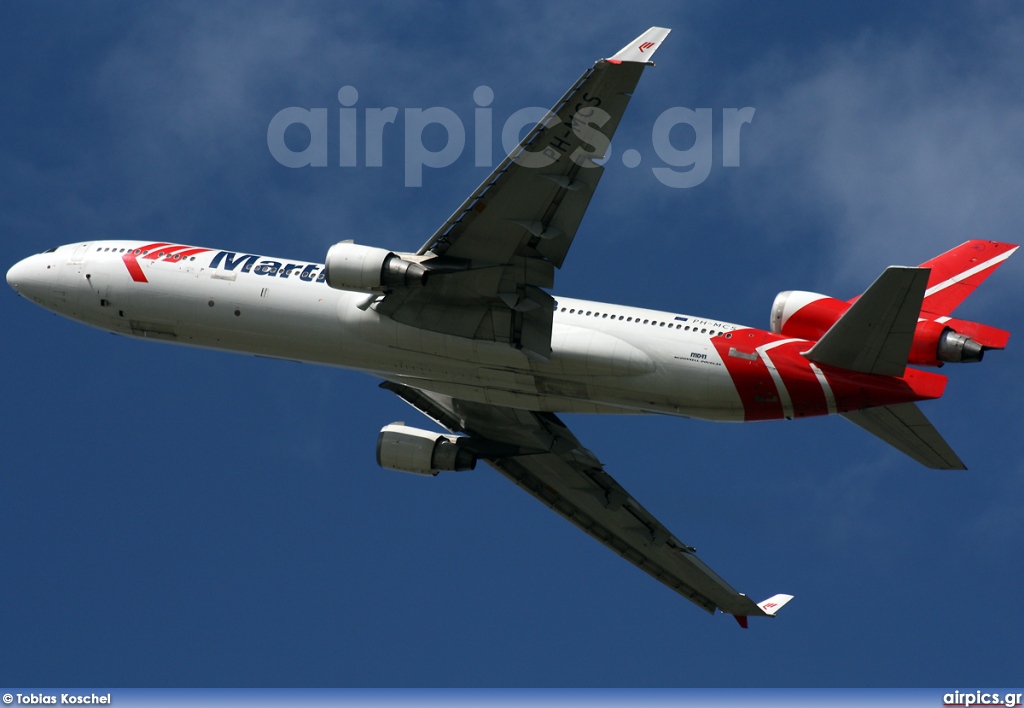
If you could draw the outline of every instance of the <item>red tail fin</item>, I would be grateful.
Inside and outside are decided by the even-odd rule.
[[[920,265],[931,269],[922,309],[922,317],[930,319],[949,315],[965,299],[1017,249],[1018,245],[982,240],[971,240]]]
[[[1007,331],[979,323],[954,318],[949,315],[961,303],[1019,247],[1013,244],[982,240],[971,240],[924,263],[919,267],[930,269],[909,359],[910,364],[941,365],[945,362],[981,361],[984,349],[1004,349],[1011,334]],[[819,342],[860,297],[855,297],[845,302],[819,294],[799,291],[786,291],[778,295],[772,307],[771,332]]]

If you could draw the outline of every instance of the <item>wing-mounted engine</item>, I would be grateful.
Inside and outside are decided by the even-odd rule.
[[[582,75],[548,113],[434,233],[415,255],[354,246],[334,246],[328,259],[327,280],[332,287],[384,294],[361,305],[401,324],[444,335],[509,345],[534,362],[550,360],[555,301],[547,291],[553,286],[555,268],[561,267],[604,171],[602,161],[643,71],[669,30],[657,28],[610,59],[598,61]],[[426,271],[405,265],[411,261]]]
[[[325,261],[326,282],[332,288],[372,293],[377,292],[384,292],[397,287],[421,287],[426,284],[427,272],[423,266],[400,255],[385,249],[355,244],[351,241],[345,241],[334,245],[328,252]]]
[[[398,422],[383,427],[378,438],[376,451],[377,461],[382,468],[430,476],[435,476],[441,471],[462,471],[474,469],[476,462],[476,455],[459,442],[464,439],[457,436],[441,434],[406,426]]]
[[[446,256],[400,253],[345,241],[332,246],[325,259],[326,283],[333,288],[367,293],[371,295],[360,308],[372,306],[377,313],[406,325],[454,336],[508,343],[532,358],[549,358],[554,299],[543,289],[553,286],[553,265],[548,261],[511,255],[504,264]]]

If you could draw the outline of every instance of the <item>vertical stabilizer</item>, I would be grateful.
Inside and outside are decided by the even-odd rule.
[[[1005,261],[1018,249],[1017,245],[985,240],[971,240],[922,264],[921,268],[929,268],[931,272],[922,308],[926,313],[936,316],[947,316]]]

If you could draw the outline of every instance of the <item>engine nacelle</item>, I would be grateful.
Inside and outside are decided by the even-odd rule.
[[[386,426],[382,429],[378,438],[376,451],[377,461],[380,466],[387,469],[431,476],[437,475],[441,471],[462,471],[475,469],[476,456],[466,448],[458,444],[458,436],[444,435],[395,423]]]
[[[426,283],[427,271],[420,264],[405,260],[398,255],[385,249],[360,245],[348,241],[335,244],[330,248],[325,260],[326,283],[332,288],[365,292],[379,292],[392,287],[421,286]]]
[[[937,358],[944,362],[967,363],[976,363],[982,361],[984,353],[983,346],[971,338],[949,329],[940,338],[937,350]]]
[[[970,337],[959,333],[946,324],[933,320],[918,322],[908,363],[936,366],[941,366],[945,363],[975,363],[983,360],[984,346]]]
[[[770,332],[815,341],[821,337],[850,306],[848,303],[817,293],[802,291],[784,291],[777,295],[772,306],[770,320]]]

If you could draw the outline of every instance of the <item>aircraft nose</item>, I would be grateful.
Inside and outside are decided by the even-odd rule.
[[[45,256],[35,255],[21,260],[9,268],[6,275],[8,285],[17,293],[30,299],[37,301],[49,291],[52,285],[51,278],[47,278],[48,272]]]
[[[11,266],[6,275],[8,285],[17,292],[21,293],[21,288],[28,282],[32,266],[30,262],[31,258],[26,258]]]

